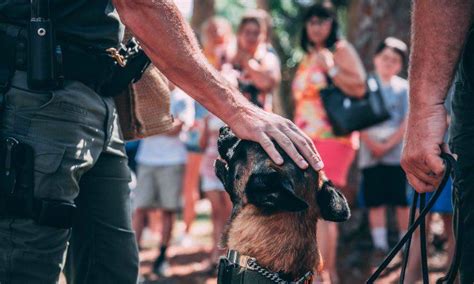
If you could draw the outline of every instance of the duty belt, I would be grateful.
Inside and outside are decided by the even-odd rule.
[[[63,68],[62,73],[65,80],[70,80],[79,81],[97,91],[103,82],[108,79],[115,64],[116,60],[109,54],[105,51],[100,51],[95,48],[75,45],[59,42],[61,48],[62,58],[62,64]],[[27,53],[28,43],[26,29],[15,25],[0,23],[0,42],[2,42],[2,54],[0,54],[0,65],[7,66],[15,70],[26,71],[27,65]],[[2,75],[0,70],[0,77]]]

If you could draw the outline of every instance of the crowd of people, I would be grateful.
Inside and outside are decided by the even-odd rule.
[[[408,211],[410,190],[405,174],[400,165],[403,135],[405,131],[408,108],[408,82],[399,75],[406,66],[408,58],[408,50],[405,42],[393,37],[387,38],[380,43],[373,56],[373,70],[366,70],[353,46],[341,36],[337,17],[331,7],[313,4],[305,13],[301,30],[300,48],[305,52],[292,81],[291,94],[294,101],[294,123],[312,139],[325,164],[324,172],[337,188],[346,188],[350,167],[355,163],[361,173],[358,206],[367,208],[374,255],[386,255],[389,249],[386,219],[386,208],[393,205],[396,209],[396,219],[400,236],[406,232],[408,225]],[[197,199],[202,196],[210,201],[213,245],[209,261],[209,271],[214,273],[219,256],[224,253],[218,246],[220,237],[231,211],[231,202],[221,183],[214,173],[213,164],[218,155],[217,140],[219,129],[224,123],[198,103],[192,100],[179,88],[172,86],[171,99],[171,111],[174,117],[174,126],[170,132],[141,140],[135,157],[131,157],[131,162],[136,162],[137,183],[133,191],[133,225],[139,246],[145,224],[151,224],[153,219],[160,218],[161,230],[159,253],[153,265],[153,271],[157,274],[163,274],[166,267],[166,254],[172,235],[173,226],[178,212],[182,211],[185,225],[185,235],[183,239],[189,238],[190,229],[196,214],[194,209]],[[199,34],[203,52],[210,64],[220,71],[223,76],[243,93],[251,102],[267,111],[272,111],[272,97],[277,93],[281,78],[280,60],[270,41],[271,17],[264,10],[254,10],[244,13],[234,35],[230,22],[220,17],[212,17],[203,24]],[[390,118],[383,122],[358,132],[343,136],[334,135],[319,92],[333,83],[348,96],[360,98],[366,94],[368,78],[374,79],[380,88],[384,102],[390,114]],[[318,244],[324,261],[324,267],[319,281],[338,283],[336,264],[336,254],[338,242],[338,228],[336,223],[319,221],[317,231]],[[446,189],[435,210],[442,214],[446,228],[451,226],[448,216],[452,213],[450,194]],[[419,277],[419,261],[410,261],[407,277],[410,283]],[[450,256],[452,253],[452,237],[447,242]],[[159,215],[154,214],[155,208],[159,211]]]

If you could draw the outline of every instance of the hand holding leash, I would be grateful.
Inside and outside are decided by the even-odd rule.
[[[420,235],[421,241],[422,258],[423,280],[424,284],[429,283],[428,274],[428,269],[426,253],[426,233],[424,230],[424,223],[426,215],[431,209],[449,180],[450,175],[453,175],[454,180],[456,171],[455,172],[456,161],[454,156],[445,152],[441,153],[441,158],[443,159],[445,168],[442,180],[437,189],[425,207],[425,194],[415,193],[410,213],[410,225],[407,232],[392,250],[377,269],[366,282],[369,283],[374,283],[374,282],[402,248],[406,243],[405,254],[400,279],[400,283],[404,283],[404,277],[406,268],[408,261],[408,257],[411,240],[414,231],[421,225],[421,231]],[[452,283],[455,279],[458,268],[461,250],[462,225],[459,222],[459,204],[456,204],[455,211],[455,235],[457,237],[455,255],[451,264],[450,270],[446,276],[438,280],[437,283]],[[414,219],[419,195],[420,197],[420,212],[419,216],[416,220]],[[457,191],[455,187],[453,191]]]
[[[447,113],[443,104],[420,107],[415,111],[409,113],[404,146],[401,163],[402,167],[406,173],[409,183],[414,187],[417,192],[421,193],[435,191],[444,172],[443,162],[440,158],[442,151],[443,138],[446,132],[447,126]]]

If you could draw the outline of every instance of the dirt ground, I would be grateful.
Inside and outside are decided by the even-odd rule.
[[[159,244],[159,237],[155,236],[148,231],[144,235],[144,240],[142,244],[145,248],[140,254],[140,284],[213,284],[217,282],[216,278],[207,272],[209,254],[211,247],[211,232],[212,228],[209,218],[209,205],[205,202],[200,204],[198,220],[194,223],[191,232],[193,242],[183,245],[182,240],[184,225],[182,221],[178,220],[174,232],[174,239],[167,253],[169,265],[165,272],[166,276],[160,277],[150,272],[152,264],[157,255],[157,248]],[[340,234],[337,258],[338,272],[340,279],[340,284],[354,284],[365,283],[371,273],[376,270],[374,259],[370,237],[363,211],[355,209],[351,219],[347,222],[340,224]],[[430,283],[434,283],[439,277],[443,276],[443,270],[447,264],[447,256],[443,248],[443,240],[438,237],[429,238],[431,245],[428,251],[430,274]],[[400,265],[392,265],[385,271],[376,283],[385,284],[397,283],[400,272]],[[397,232],[389,230],[389,244],[394,245],[397,240]],[[432,226],[434,231],[440,231],[439,221],[434,220]],[[65,284],[63,277],[59,284]],[[393,221],[389,227],[393,227]]]
[[[210,249],[210,235],[212,227],[205,212],[200,212],[200,218],[193,226],[192,230],[193,244],[185,247],[180,246],[179,241],[184,225],[179,220],[174,232],[176,241],[168,250],[169,261],[170,265],[166,272],[167,277],[159,277],[151,273],[151,265],[157,254],[158,240],[151,240],[145,245],[150,248],[140,252],[142,283],[153,284],[207,284],[216,283],[216,278],[208,275],[205,270]],[[375,270],[375,265],[371,265],[374,261],[372,253],[372,246],[369,233],[366,226],[363,212],[359,210],[354,210],[350,221],[340,225],[340,232],[341,236],[339,241],[338,260],[340,283],[344,284],[365,283],[371,272]],[[430,280],[433,284],[441,276],[447,260],[446,253],[442,250],[443,243],[439,239],[435,241],[436,246],[431,246],[429,252]],[[384,273],[376,283],[398,283],[398,278],[400,271],[400,266],[395,265]],[[392,245],[396,243],[397,233],[391,230],[390,235],[390,241]]]

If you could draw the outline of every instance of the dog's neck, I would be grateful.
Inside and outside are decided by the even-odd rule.
[[[319,253],[317,249],[316,238],[316,230],[317,214],[314,208],[310,208],[302,213],[294,213],[284,212],[265,215],[259,212],[258,209],[251,205],[247,205],[238,212],[234,212],[234,216],[229,225],[225,234],[228,238],[223,240],[226,248],[235,250],[242,254],[256,258],[259,264],[275,272],[282,272],[289,275],[294,278],[299,277],[308,271],[312,271],[318,267],[320,263]]]

